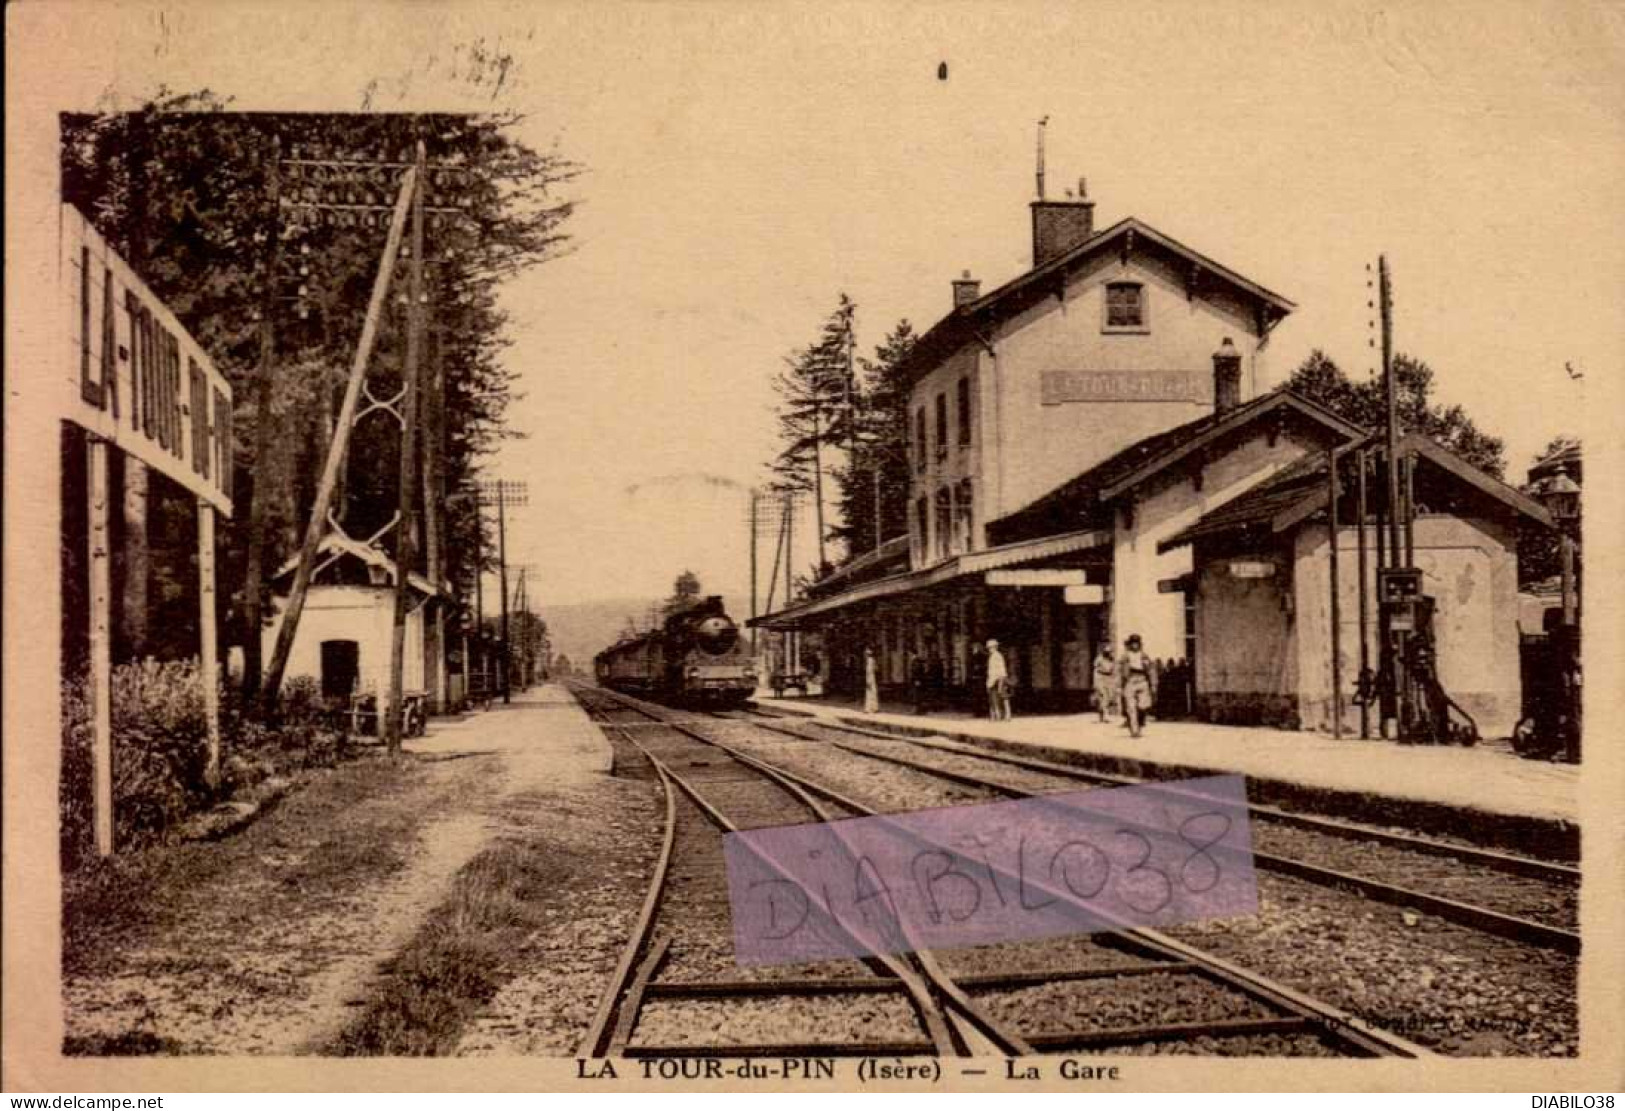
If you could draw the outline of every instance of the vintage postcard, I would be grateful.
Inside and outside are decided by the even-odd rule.
[[[1625,1084],[1621,879],[1619,384],[1625,361],[1625,15],[1609,4],[470,3],[22,3],[8,8],[5,470],[4,1088],[8,1091],[803,1091],[1493,1090],[1581,1097]]]

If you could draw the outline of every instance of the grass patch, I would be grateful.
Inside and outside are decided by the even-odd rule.
[[[70,1036],[65,1038],[62,1051],[64,1056],[119,1057],[132,1056],[179,1056],[187,1053],[186,1047],[175,1041],[147,1031],[129,1031],[114,1035],[93,1035],[81,1037]]]
[[[216,842],[156,846],[97,862],[63,878],[63,975],[91,975],[123,949],[153,936],[168,937],[190,952],[225,943],[271,913],[302,914],[326,899],[340,896],[401,866],[403,842],[423,819],[423,808],[406,805],[427,770],[412,761],[365,756],[339,767],[303,773],[299,786],[267,817],[235,835]],[[246,900],[239,895],[249,877],[275,876],[272,888]],[[285,858],[298,861],[286,867],[268,869],[266,861]]]
[[[552,847],[507,840],[475,856],[455,876],[449,893],[420,929],[371,986],[362,1014],[319,1052],[334,1055],[437,1056],[452,1053],[468,1021],[520,970],[516,965],[530,937],[543,925],[551,896],[572,871],[572,862]]]

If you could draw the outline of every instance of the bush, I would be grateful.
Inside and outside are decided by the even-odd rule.
[[[181,818],[217,799],[207,782],[207,730],[201,674],[196,660],[165,662],[149,660],[114,667],[111,687],[114,764],[115,842],[121,848],[156,839]],[[273,727],[257,719],[255,710],[227,691],[221,698],[221,797],[229,797],[281,772],[295,768],[332,766],[344,756],[346,735],[327,707],[314,680],[298,676],[284,685],[281,722]],[[94,851],[93,768],[88,691],[82,682],[65,682],[62,689],[63,747],[60,801],[63,863],[70,870]]]
[[[161,662],[150,659],[113,668],[111,687],[115,843],[121,846],[152,838],[212,796],[207,781],[207,733],[201,677],[196,661]],[[83,681],[63,685],[63,770],[61,786],[62,838],[66,864],[86,856],[93,847],[93,759],[88,691]]]

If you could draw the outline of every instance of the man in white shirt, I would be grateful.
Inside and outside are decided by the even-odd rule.
[[[1010,720],[1009,682],[1007,666],[997,640],[991,638],[987,643],[988,654],[987,663],[987,686],[991,720],[997,721]]]

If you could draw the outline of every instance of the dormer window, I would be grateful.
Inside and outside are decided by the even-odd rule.
[[[1146,311],[1145,290],[1140,282],[1113,282],[1106,285],[1104,331],[1144,332],[1148,330],[1148,316]]]

